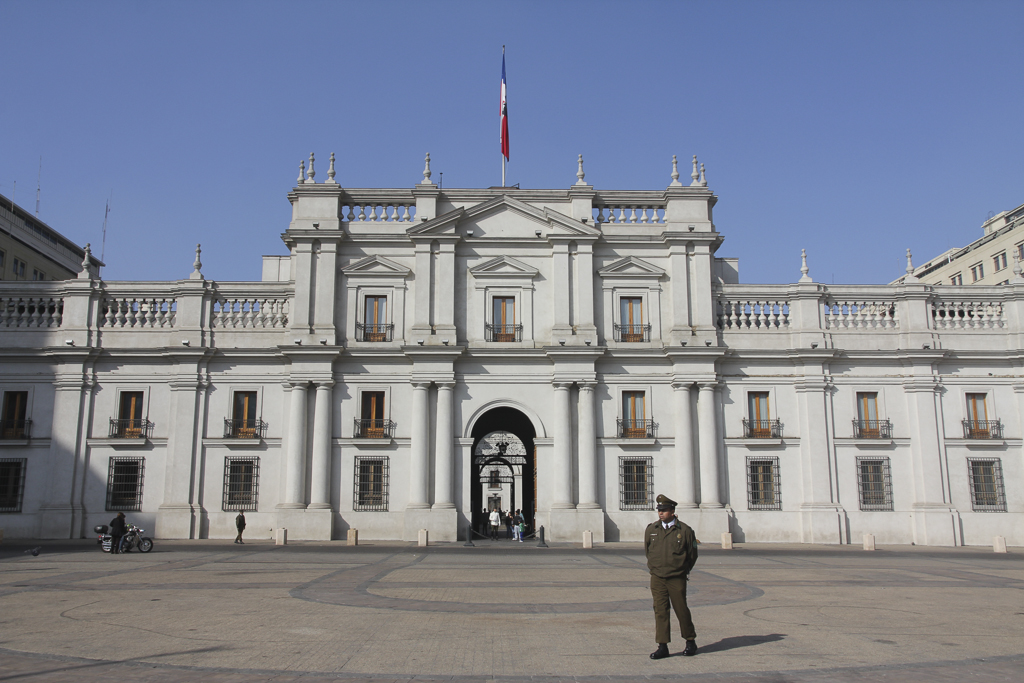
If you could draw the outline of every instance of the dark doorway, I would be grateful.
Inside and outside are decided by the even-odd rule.
[[[536,507],[536,464],[534,438],[536,434],[532,423],[526,415],[512,408],[500,407],[486,412],[474,425],[472,436],[474,440],[472,449],[473,459],[470,484],[471,494],[472,528],[479,533],[486,534],[487,519],[484,507],[489,512],[497,495],[489,493],[485,502],[485,489],[501,486],[509,491],[512,511],[517,507],[514,501],[521,500],[521,509],[525,520],[527,533],[533,532]]]

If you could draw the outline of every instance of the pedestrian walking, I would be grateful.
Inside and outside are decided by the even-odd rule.
[[[110,527],[109,531],[111,536],[111,554],[117,554],[121,553],[121,543],[123,538],[127,531],[126,519],[124,512],[118,512],[117,516],[110,522]]]
[[[521,512],[521,510],[517,509],[513,518],[513,522],[514,540],[518,540],[519,542],[523,542],[523,518]]]
[[[489,516],[490,528],[490,536],[491,540],[498,540],[498,530],[501,520],[501,516],[497,509],[492,509]]]
[[[246,522],[243,510],[239,510],[235,520],[237,535],[234,542],[237,544],[244,544],[242,537],[243,532],[246,527]]]
[[[688,576],[698,557],[697,542],[693,530],[675,516],[676,502],[663,495],[658,495],[656,500],[659,520],[649,525],[645,532],[645,549],[650,573],[658,648],[650,654],[651,659],[661,659],[669,656],[668,644],[670,640],[671,621],[669,607],[673,609],[678,620],[682,637],[687,641],[682,655],[689,656],[697,655],[696,634],[686,599],[686,587]]]
[[[504,518],[504,522],[506,529],[506,539],[509,540],[513,539],[513,514],[511,510],[510,510],[505,513]]]

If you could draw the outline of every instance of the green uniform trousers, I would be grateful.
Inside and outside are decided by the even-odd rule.
[[[696,635],[690,612],[686,600],[686,589],[687,581],[685,577],[662,578],[651,575],[651,588],[656,625],[656,642],[660,644],[671,642],[670,627],[670,602],[679,622],[681,635],[686,640],[694,640]]]

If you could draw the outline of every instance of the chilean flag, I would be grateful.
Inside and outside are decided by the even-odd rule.
[[[501,119],[500,124],[501,152],[507,161],[509,158],[509,139],[507,110],[506,93],[506,82],[505,67],[504,48],[503,50],[502,67],[500,97],[500,115]]]

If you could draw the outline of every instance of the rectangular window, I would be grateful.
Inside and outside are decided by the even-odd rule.
[[[643,318],[642,297],[620,297],[620,336],[619,341],[626,342],[640,342],[647,341],[645,333],[646,329]]]
[[[14,279],[21,279],[25,277],[25,262],[17,258],[14,258],[12,264],[12,268]]]
[[[858,470],[858,481],[860,504],[860,511],[893,511],[891,476],[888,457],[857,457],[856,462]]]
[[[622,396],[623,407],[622,411],[621,434],[622,438],[647,438],[649,433],[649,426],[645,409],[645,391],[623,391]]]
[[[891,428],[888,419],[879,419],[878,408],[878,392],[857,392],[857,408],[858,418],[855,424],[855,438],[891,438]]]
[[[42,271],[34,268],[32,278],[33,281],[44,281],[46,278],[45,273]]]
[[[492,340],[496,342],[517,342],[517,330],[515,312],[515,297],[493,297],[492,302]]]
[[[997,458],[968,458],[969,478],[973,510],[985,512],[1006,512],[1006,504],[1001,467],[1001,460]]]
[[[147,438],[147,423],[143,418],[144,392],[121,392],[118,416],[117,420],[112,420],[111,437],[116,438]]]
[[[0,438],[7,439],[28,439],[30,423],[26,418],[28,391],[6,391],[3,398],[2,417],[2,424],[0,424]]]
[[[382,342],[389,341],[389,327],[387,323],[387,297],[382,295],[365,296],[364,311],[364,334],[363,341],[372,342]]]
[[[234,404],[231,411],[231,435],[238,439],[255,439],[260,435],[256,421],[256,391],[235,391]]]
[[[108,470],[108,480],[106,502],[106,511],[140,511],[142,505],[144,470],[144,458],[138,457],[123,457],[117,456],[110,458]]]
[[[748,392],[748,418],[745,422],[745,438],[781,438],[780,426],[778,420],[772,420],[770,413],[769,392]]]
[[[1024,243],[1017,245],[1016,248],[1017,256],[1018,260],[1024,261]],[[2,262],[0,262],[0,265],[2,265]]]
[[[488,488],[493,489],[500,489],[502,485],[501,478],[499,470],[495,468],[489,471],[488,480]]]
[[[967,416],[963,422],[964,432],[964,438],[971,439],[995,439],[1002,438],[1002,426],[999,420],[990,420],[987,411],[987,395],[983,393],[967,393],[966,397],[967,405]]]
[[[6,256],[4,251],[0,250],[0,268],[3,268],[5,265],[5,258]]]
[[[619,457],[620,491],[620,510],[654,510],[653,481],[653,457],[646,456],[644,457]]]
[[[993,258],[995,271],[997,272],[1002,270],[1007,267],[1007,256],[1005,252],[998,254]]]
[[[0,513],[21,513],[22,507],[27,459],[23,458],[0,458]]]
[[[384,415],[385,401],[385,392],[381,391],[362,391],[361,422],[358,437],[365,438],[384,438],[386,427]]]
[[[382,457],[356,456],[355,461],[353,509],[359,511],[388,511],[389,457]]]
[[[976,282],[984,278],[984,268],[982,263],[979,263],[971,267],[972,279],[973,282]]]
[[[230,456],[225,458],[222,511],[258,511],[259,458],[254,456],[246,457],[236,457]]]
[[[779,477],[779,463],[778,458],[748,457],[747,462],[748,510],[781,510],[781,503]]]
[[[950,278],[952,285],[956,286],[963,285],[963,280],[962,273],[957,273]]]

